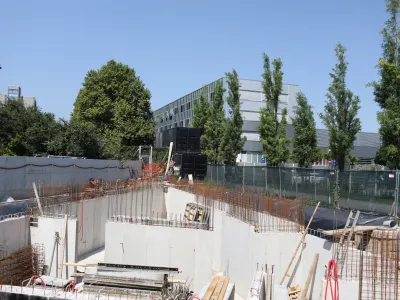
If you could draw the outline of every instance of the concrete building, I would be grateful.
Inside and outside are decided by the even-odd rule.
[[[33,96],[23,96],[22,99],[23,103],[26,108],[31,107],[37,106],[36,105],[36,98]]]
[[[262,82],[256,80],[240,79],[241,111],[243,118],[243,135],[247,140],[243,148],[243,153],[246,153],[252,161],[254,157],[262,156],[260,138],[258,132],[260,113],[260,109],[265,106],[265,97],[262,91]],[[209,103],[211,103],[217,82],[221,82],[226,90],[228,89],[226,78],[221,78],[160,108],[154,112],[157,129],[157,139],[159,142],[162,131],[175,127],[190,127],[193,117],[193,108],[194,104],[199,98],[202,91],[207,95]],[[293,116],[293,108],[296,103],[296,95],[299,91],[299,86],[291,84],[284,84],[282,93],[280,97],[281,102],[278,113],[280,115],[282,109],[286,107],[288,111],[289,121],[291,116]],[[224,107],[227,116],[229,108],[226,101]],[[227,90],[224,95],[225,99],[228,95]]]
[[[7,95],[5,94],[0,93],[0,102],[1,104],[5,104],[7,97]]]
[[[9,85],[8,88],[8,99],[11,100],[19,100],[21,97],[21,87],[19,86],[13,85]]]
[[[243,132],[242,136],[246,137],[246,141],[242,153],[238,155],[237,162],[248,163],[260,163],[263,155],[262,150],[262,146],[258,129],[260,122],[260,109],[265,106],[265,97],[262,91],[262,82],[256,80],[240,79],[240,88],[241,112],[243,119]],[[154,113],[156,124],[156,146],[160,147],[161,132],[174,127],[190,127],[193,117],[193,109],[194,103],[199,99],[202,89],[208,97],[209,104],[211,103],[215,86],[219,80],[227,91],[227,85],[226,78],[221,78],[162,107],[156,110]],[[363,161],[371,161],[380,146],[380,138],[378,133],[358,133],[351,155],[358,157]],[[288,123],[287,134],[288,138],[293,138],[293,128],[291,125],[291,119],[294,115],[294,108],[296,104],[296,95],[300,90],[299,86],[294,84],[283,84],[278,115],[285,106],[288,111]],[[327,129],[317,129],[318,145],[324,154],[329,151],[329,138]],[[225,113],[228,114],[228,107],[225,102]],[[327,163],[324,159],[319,165],[326,165]],[[226,91],[224,97],[228,95]]]
[[[22,102],[26,108],[36,106],[36,98],[33,96],[22,96],[22,90],[20,86],[13,85],[9,85],[8,87],[7,94],[4,94],[0,93],[0,103],[6,104],[5,103],[9,100],[15,100],[22,101]]]

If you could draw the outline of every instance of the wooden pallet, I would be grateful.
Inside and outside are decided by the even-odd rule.
[[[297,285],[293,287],[288,287],[288,291],[289,299],[300,299],[301,289],[300,285]]]

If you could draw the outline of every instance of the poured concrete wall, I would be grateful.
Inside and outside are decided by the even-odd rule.
[[[115,181],[118,179],[125,180],[130,177],[130,170],[125,167],[129,167],[141,174],[141,163],[138,161],[129,161],[122,163],[116,160],[68,159],[70,158],[46,158],[24,157],[0,157],[0,167],[5,168],[11,168],[7,170],[0,168],[0,201],[9,196],[15,199],[24,199],[32,196],[32,182],[38,182],[38,185],[48,185],[59,186],[71,184],[86,184],[90,178],[101,178],[106,181]],[[93,167],[99,169],[84,169],[77,167]],[[71,165],[76,165],[63,168],[58,166],[68,166]],[[124,169],[116,168],[115,167],[124,167]],[[106,167],[113,167],[115,168],[104,168]]]
[[[181,228],[138,225],[125,223],[119,223],[107,222],[106,227],[105,262],[122,264],[145,265],[153,266],[174,267],[180,268],[183,272],[179,274],[170,274],[175,279],[185,279],[193,280],[193,286],[195,291],[200,291],[205,282],[209,281],[212,274],[212,232],[201,230]]]
[[[49,207],[44,209],[44,213],[48,215],[63,214],[67,214],[77,219],[77,231],[78,229],[77,244],[77,259],[81,259],[97,249],[104,247],[105,243],[105,225],[107,220],[113,216],[124,215],[134,218],[139,217],[143,214],[143,218],[149,216],[151,211],[155,216],[165,214],[166,210],[162,187],[157,186],[151,190],[149,189],[141,189],[127,193],[107,196]]]
[[[64,218],[58,218],[38,217],[38,227],[31,227],[31,239],[32,243],[38,243],[43,244],[45,252],[45,264],[50,267],[55,241],[55,232],[59,233],[60,238],[64,236],[63,230],[64,230]],[[77,260],[77,232],[78,228],[76,219],[68,219],[67,224],[67,233],[65,243],[64,262],[70,262],[75,263]],[[57,253],[57,246],[54,255],[50,276],[56,276],[56,272],[57,264],[61,264],[61,241],[58,250],[58,256]],[[75,267],[68,267],[63,269],[63,279],[69,278],[75,270]]]
[[[275,266],[274,272],[277,284],[279,283],[291,257],[301,237],[300,233],[271,232],[267,233],[256,233],[249,224],[228,216],[225,212],[215,209],[212,219],[214,230],[212,234],[212,272],[223,271],[236,285],[236,292],[244,299],[248,294],[249,289],[258,264],[259,266],[267,264]],[[284,280],[284,285],[292,286],[298,284],[304,286],[315,253],[319,253],[319,259],[316,270],[309,289],[312,295],[309,299],[318,299],[322,289],[321,279],[325,276],[325,266],[332,257],[332,243],[314,236],[306,235],[306,242],[300,249],[289,273],[294,275]],[[178,213],[185,207],[186,203],[195,201],[195,195],[169,187],[165,197],[168,214],[173,213]],[[274,225],[278,218],[270,217],[266,225]]]
[[[11,254],[25,247],[30,245],[29,217],[22,216],[24,217],[10,218],[0,221],[0,257]]]

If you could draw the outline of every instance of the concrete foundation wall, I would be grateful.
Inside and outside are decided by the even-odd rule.
[[[11,254],[25,247],[30,245],[30,235],[29,217],[22,216],[24,217],[11,218],[0,221],[0,257]]]
[[[225,212],[215,209],[213,216],[214,229],[211,239],[212,256],[211,261],[212,272],[222,272],[231,277],[231,281],[235,282],[237,294],[246,299],[258,264],[260,268],[264,264],[274,265],[276,283],[279,283],[301,237],[300,233],[271,232],[267,233],[256,233],[249,224],[228,216]],[[325,266],[332,257],[332,243],[314,236],[306,235],[306,242],[300,249],[289,272],[292,276],[285,279],[284,286],[292,286],[298,284],[304,287],[315,253],[320,254],[316,270],[309,289],[310,299],[318,299],[322,289],[321,279],[325,276]],[[172,213],[179,213],[185,207],[186,203],[195,201],[195,195],[170,187],[165,197],[168,214]],[[278,218],[270,217],[265,223],[273,228]]]
[[[115,195],[111,195],[98,198],[49,207],[44,209],[44,213],[48,215],[58,215],[67,214],[77,219],[77,231],[78,229],[77,244],[77,259],[81,259],[95,250],[104,247],[105,243],[105,229],[106,221],[113,216],[124,215],[134,217],[146,217],[150,215],[151,210],[155,216],[165,214],[166,210],[164,199],[163,191],[161,187],[156,187],[153,189],[141,189],[127,193]]]
[[[168,227],[148,226],[123,223],[119,223],[107,222],[106,228],[105,262],[122,264],[145,265],[153,266],[176,267],[181,269],[183,273],[170,275],[175,279],[185,279],[193,280],[192,284],[195,291],[200,291],[205,282],[209,281],[212,274],[212,232],[202,230]]]
[[[24,199],[32,196],[32,181],[38,182],[38,184],[59,186],[71,184],[82,184],[87,183],[90,178],[101,178],[106,181],[115,181],[118,179],[125,180],[130,177],[130,171],[128,167],[140,173],[142,169],[140,161],[129,161],[122,163],[116,160],[68,159],[70,158],[46,158],[24,157],[0,157],[0,166],[3,168],[18,168],[10,170],[0,169],[0,202],[6,197],[12,196],[15,199]],[[55,166],[62,166],[77,165],[63,168]],[[91,167],[97,168],[83,169],[78,167],[86,168]],[[114,167],[124,167],[124,169],[118,168]],[[49,165],[44,167],[40,165]],[[113,167],[115,168],[104,168],[106,167]]]
[[[31,239],[32,243],[39,243],[44,245],[45,253],[45,264],[50,267],[55,241],[55,232],[59,233],[60,238],[64,236],[63,230],[64,230],[64,218],[58,218],[38,217],[38,227],[31,227]],[[64,262],[70,262],[75,263],[77,260],[77,234],[78,228],[76,219],[68,219],[67,224],[67,233],[65,243]],[[56,271],[57,265],[61,263],[61,240],[60,245],[55,248],[54,256],[50,272],[50,276],[56,276]],[[68,279],[75,270],[75,267],[64,267],[63,274],[63,279]]]

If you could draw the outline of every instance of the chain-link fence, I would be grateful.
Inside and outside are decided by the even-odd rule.
[[[338,199],[339,206],[345,208],[359,209],[365,211],[371,211],[391,214],[396,213],[396,207],[392,203],[398,203],[399,187],[399,183],[400,171],[340,171],[324,169],[289,168],[280,167],[246,166],[209,165],[207,173],[207,181],[212,184],[231,186],[256,187],[264,188],[269,194],[314,201],[320,201],[323,203],[334,206],[335,200]]]

